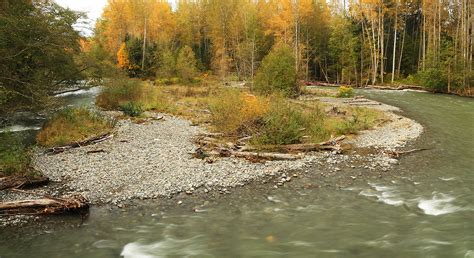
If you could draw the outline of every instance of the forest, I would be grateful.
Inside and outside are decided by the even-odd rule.
[[[324,82],[358,86],[392,84],[420,84],[434,91],[470,95],[474,77],[472,68],[473,58],[473,32],[472,3],[468,0],[369,0],[347,1],[303,0],[179,0],[175,9],[168,1],[150,0],[117,0],[110,1],[96,27],[95,37],[88,39],[88,44],[104,50],[108,59],[133,77],[176,77],[176,63],[180,50],[186,47],[191,48],[196,57],[199,71],[212,73],[222,78],[234,77],[239,80],[252,81],[263,59],[276,44],[282,43],[292,48],[295,61],[294,67],[299,80]]]
[[[105,8],[92,36],[83,36],[75,29],[86,15],[61,7],[52,1],[4,0],[0,6],[0,108],[4,111],[44,108],[48,105],[51,94],[65,85],[86,79],[100,82],[103,78],[112,77],[120,70],[129,76],[145,79],[156,79],[161,82],[177,82],[181,76],[186,82],[202,75],[212,75],[221,80],[242,80],[252,85],[264,58],[275,46],[284,45],[291,49],[294,70],[299,81],[317,81],[361,87],[369,85],[420,85],[432,91],[472,96],[473,73],[473,33],[472,2],[468,0],[371,0],[349,1],[301,0],[182,0],[172,3],[161,0],[110,0]]]

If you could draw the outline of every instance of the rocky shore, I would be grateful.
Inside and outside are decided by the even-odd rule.
[[[46,154],[39,150],[34,160],[35,168],[53,181],[53,185],[38,191],[51,195],[62,194],[81,194],[93,204],[112,204],[121,207],[123,203],[136,199],[168,198],[178,194],[226,194],[231,192],[232,188],[242,186],[252,182],[273,182],[276,189],[298,176],[291,171],[299,171],[303,173],[310,167],[321,164],[327,171],[320,172],[334,174],[345,168],[360,168],[372,171],[387,171],[399,161],[384,154],[382,150],[391,150],[402,147],[419,136],[423,130],[422,126],[414,121],[392,112],[399,109],[384,104],[370,107],[383,108],[391,120],[371,130],[364,131],[345,141],[357,148],[372,149],[371,154],[359,154],[356,150],[343,154],[328,152],[307,153],[302,159],[294,161],[269,161],[262,163],[253,163],[244,159],[232,157],[216,159],[212,164],[192,156],[198,146],[193,143],[194,138],[206,131],[202,128],[194,125],[189,121],[171,116],[163,115],[163,120],[137,124],[129,120],[120,120],[113,138],[98,144],[68,150],[56,155]],[[11,192],[0,196],[0,201],[7,201],[20,197],[21,193]]]
[[[74,149],[55,155],[41,154],[36,157],[35,167],[52,180],[66,185],[71,191],[82,194],[93,203],[118,203],[135,198],[142,199],[169,197],[182,192],[191,194],[198,188],[205,191],[217,191],[225,193],[230,188],[244,185],[249,182],[267,176],[281,175],[287,171],[301,169],[314,162],[325,161],[331,162],[326,153],[312,153],[297,161],[268,161],[264,163],[252,163],[244,159],[236,158],[221,158],[210,164],[191,155],[197,147],[192,141],[200,134],[205,133],[205,129],[193,125],[187,120],[165,115],[163,121],[153,121],[146,124],[135,124],[128,120],[119,121],[114,138],[99,144]],[[402,147],[409,141],[419,137],[423,127],[414,121],[388,111],[391,120],[375,129],[362,132],[349,142],[358,147],[373,147],[391,149]],[[396,162],[387,157],[381,155],[378,159],[378,164],[387,169]],[[384,106],[386,111],[397,110],[388,108]],[[99,150],[100,152],[90,153]]]

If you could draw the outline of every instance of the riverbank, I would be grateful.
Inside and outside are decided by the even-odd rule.
[[[16,192],[8,192],[0,197],[0,201],[7,201],[16,199],[35,198],[42,195],[64,195],[81,194],[96,205],[111,204],[120,208],[138,199],[169,198],[179,194],[194,195],[229,194],[235,187],[239,187],[252,183],[259,184],[271,182],[274,188],[281,187],[315,164],[325,167],[320,173],[330,176],[338,173],[342,167],[358,168],[368,170],[367,174],[388,172],[394,164],[398,161],[383,153],[383,150],[401,148],[418,137],[422,132],[422,127],[414,121],[393,112],[401,112],[397,108],[379,103],[368,102],[364,105],[357,105],[383,110],[390,119],[370,130],[363,131],[353,137],[349,137],[344,144],[349,144],[354,147],[348,152],[341,154],[334,152],[315,152],[306,154],[303,158],[293,161],[268,161],[261,163],[253,163],[244,159],[232,157],[218,159],[211,163],[192,157],[198,147],[193,141],[200,135],[207,133],[205,129],[194,125],[188,120],[165,114],[155,114],[164,118],[160,120],[153,120],[140,124],[135,123],[130,120],[120,120],[112,139],[98,144],[72,149],[56,155],[45,154],[39,149],[34,160],[35,168],[53,181],[53,185],[42,189],[35,195]],[[345,99],[321,98],[320,102],[330,102],[335,106],[349,105]],[[1,224],[21,223],[23,219],[13,218],[8,220],[3,219]]]
[[[35,168],[54,181],[61,182],[74,191],[83,195],[93,203],[111,203],[116,204],[133,199],[146,199],[172,196],[182,192],[192,194],[197,190],[205,192],[211,191],[226,192],[232,187],[241,186],[265,176],[281,176],[285,171],[302,169],[308,164],[327,159],[326,153],[311,153],[296,161],[269,161],[261,163],[254,163],[236,157],[220,158],[211,163],[192,157],[198,147],[193,142],[199,135],[207,133],[204,128],[192,125],[190,121],[176,117],[164,115],[164,119],[143,124],[137,124],[127,120],[120,121],[113,139],[99,144],[76,149],[56,155],[39,154],[35,160]],[[409,141],[418,137],[422,130],[419,124],[411,120],[390,112],[390,121],[372,130],[365,131],[348,142],[356,146],[365,148],[372,147],[391,149],[402,147]],[[380,156],[377,164],[388,169],[395,161],[388,157]],[[390,110],[386,104],[376,107]],[[99,150],[100,152],[90,153]]]

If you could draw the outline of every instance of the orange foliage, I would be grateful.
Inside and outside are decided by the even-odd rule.
[[[117,66],[122,69],[126,69],[130,68],[130,62],[128,56],[128,54],[126,48],[126,44],[124,43],[122,43],[120,48],[118,52],[117,53]]]

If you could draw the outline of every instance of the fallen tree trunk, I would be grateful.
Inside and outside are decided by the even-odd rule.
[[[262,150],[274,152],[279,153],[299,153],[303,152],[324,151],[322,150],[329,151],[339,151],[341,147],[337,146],[326,145],[316,144],[291,144],[289,145],[273,145],[261,146],[257,148],[255,147],[249,147],[245,146],[239,151],[245,151],[243,152]]]
[[[394,158],[398,158],[403,155],[412,153],[422,151],[427,150],[429,149],[423,148],[419,149],[415,149],[404,151],[385,151],[383,152],[389,156],[389,157]]]
[[[341,135],[341,136],[336,137],[324,142],[318,143],[321,145],[325,145],[323,146],[330,145],[335,145],[342,141],[346,139],[346,136],[345,135]]]
[[[277,145],[270,145],[255,147],[249,146],[245,146],[240,149],[240,151],[250,151],[263,150],[275,152],[290,153],[306,152],[319,151],[339,151],[342,149],[338,146],[339,142],[343,141],[347,136],[343,135],[331,139],[327,141],[319,143],[307,143],[299,144]]]
[[[414,85],[400,85],[392,87],[393,86],[375,85],[370,85],[365,88],[370,88],[384,90],[406,90],[404,89],[419,90],[426,91],[427,89],[422,86]]]
[[[250,152],[234,151],[230,151],[231,155],[252,160],[295,160],[300,159],[304,156],[300,154],[294,154],[274,153],[264,153]]]
[[[33,187],[45,185],[49,183],[49,179],[47,177],[41,176],[32,177],[30,176],[10,176],[6,177],[0,178],[0,190],[2,190],[12,188],[18,188]]]
[[[0,203],[0,215],[24,214],[41,215],[54,214],[58,214],[72,212],[78,212],[87,211],[89,207],[89,204],[85,198],[81,196],[76,196],[68,198],[56,198],[50,197],[41,199],[37,199],[14,201]]]
[[[64,146],[50,148],[46,150],[46,153],[56,154],[61,153],[68,149],[81,147],[102,142],[109,139],[113,137],[115,135],[112,133],[107,133],[94,137],[90,138],[84,141],[72,143],[72,144]]]

